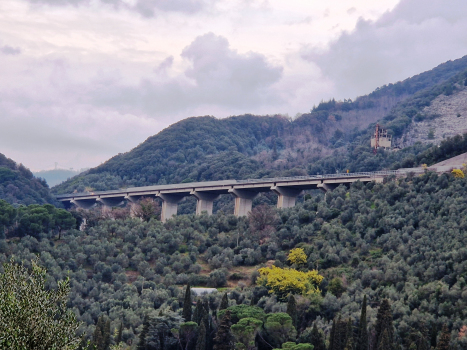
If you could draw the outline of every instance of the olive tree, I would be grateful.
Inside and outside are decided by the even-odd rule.
[[[32,267],[30,271],[21,264],[11,262],[4,265],[4,271],[0,276],[0,348],[5,349],[29,350],[56,349],[75,349],[80,341],[75,332],[79,325],[73,312],[67,309],[66,304],[70,287],[68,279],[57,283],[57,290],[45,290],[46,272],[36,261],[32,261]]]

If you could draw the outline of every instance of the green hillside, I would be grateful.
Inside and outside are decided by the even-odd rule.
[[[379,121],[396,137],[401,136],[412,121],[430,117],[422,115],[418,112],[437,96],[444,93],[451,93],[466,80],[467,57],[447,62],[429,71],[397,83],[384,86],[367,95],[352,100],[322,102],[308,113],[293,120],[280,116],[259,116],[247,115],[218,119],[209,116],[186,119],[174,124],[150,138],[129,152],[117,155],[103,164],[52,188],[56,194],[86,191],[86,189],[105,190],[131,186],[228,179],[239,179],[259,177],[304,175],[308,173],[346,171],[368,171],[389,168],[398,163],[402,164],[405,158],[414,158],[429,146],[416,145],[396,154],[382,151],[375,159],[368,144],[375,123]],[[358,156],[358,162],[342,161],[343,157],[354,160]]]
[[[16,206],[21,205],[40,204],[51,203],[49,204],[59,205],[58,203],[51,194],[47,184],[44,180],[34,177],[31,171],[21,164],[18,165],[17,163],[0,153],[0,198]]]
[[[38,255],[41,264],[48,269],[47,287],[52,288],[68,275],[71,279],[71,292],[69,306],[77,313],[82,325],[79,332],[90,337],[98,318],[103,315],[109,318],[112,330],[123,324],[122,341],[136,345],[144,332],[143,324],[146,313],[150,315],[147,326],[157,330],[157,322],[174,322],[171,327],[182,327],[180,317],[184,303],[183,287],[188,283],[194,286],[227,287],[233,323],[238,323],[240,310],[266,322],[258,330],[262,338],[257,340],[255,349],[266,350],[271,343],[278,349],[284,341],[317,344],[311,335],[313,324],[329,345],[332,324],[339,324],[338,317],[358,329],[363,296],[368,296],[367,318],[369,334],[378,330],[377,312],[384,299],[389,300],[394,327],[393,342],[400,349],[422,349],[418,344],[436,347],[443,323],[448,327],[448,341],[464,349],[467,339],[457,335],[467,322],[467,283],[466,248],[467,180],[448,174],[427,173],[421,176],[389,180],[382,184],[353,184],[350,189],[342,187],[326,194],[310,197],[293,208],[279,211],[271,207],[257,207],[248,218],[238,218],[220,213],[210,216],[181,215],[163,225],[159,220],[141,221],[117,210],[107,214],[76,212],[75,217],[94,215],[85,231],[68,230],[59,241],[54,230],[35,238],[28,236],[18,239],[0,240],[0,260],[6,262],[12,255],[27,264]],[[258,268],[273,265],[305,272],[317,268],[324,279],[319,286],[321,292],[303,295],[292,289],[296,302],[295,321],[283,331],[283,338],[275,338],[266,319],[284,318],[288,300],[259,279]],[[211,327],[211,345],[220,321],[216,317],[223,296],[223,292],[200,298],[207,301],[203,312],[193,307],[193,320],[200,325],[199,312],[208,313],[206,327]],[[291,264],[286,258],[292,248],[302,248],[307,256],[305,264]],[[164,350],[175,350],[178,345],[173,333],[165,334]],[[243,305],[242,309],[235,309],[234,305]],[[260,309],[245,309],[251,305]],[[146,336],[150,339],[161,333]]]

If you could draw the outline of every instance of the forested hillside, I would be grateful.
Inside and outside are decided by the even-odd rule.
[[[0,198],[16,206],[21,204],[25,205],[34,204],[41,204],[50,203],[55,205],[59,205],[58,203],[50,193],[49,187],[44,180],[34,177],[31,171],[21,164],[18,165],[17,163],[0,153]]]
[[[389,179],[383,184],[354,183],[349,190],[342,186],[325,195],[315,193],[293,208],[280,210],[265,206],[256,207],[249,217],[239,218],[219,212],[212,216],[181,215],[163,224],[149,216],[144,220],[129,218],[120,208],[109,212],[73,213],[77,220],[87,214],[88,225],[85,231],[68,230],[58,241],[55,231],[37,236],[0,240],[0,260],[5,263],[12,256],[26,264],[37,256],[48,271],[48,287],[55,288],[59,280],[70,277],[72,289],[69,303],[83,323],[79,332],[97,337],[94,327],[101,315],[110,318],[111,329],[117,329],[123,324],[121,339],[127,344],[141,344],[141,349],[152,349],[152,341],[156,349],[175,350],[181,340],[184,349],[211,349],[217,337],[224,336],[241,343],[248,334],[254,342],[249,349],[288,348],[287,341],[313,344],[319,349],[324,339],[331,350],[343,349],[333,344],[337,341],[356,341],[364,296],[368,298],[366,313],[370,343],[382,338],[380,319],[393,320],[395,332],[387,335],[399,349],[425,349],[445,338],[440,335],[443,324],[447,326],[447,341],[464,349],[466,343],[467,309],[467,256],[465,232],[467,228],[467,180],[450,174],[437,175],[429,172],[424,175],[399,179]],[[184,297],[187,282],[194,286],[227,287],[232,323],[240,326],[222,325],[220,308],[223,291],[200,298],[207,303],[203,308],[189,306],[195,324],[186,325],[188,311]],[[283,289],[266,274],[279,273],[285,267],[293,276],[317,270],[324,279],[319,283]],[[249,316],[260,320],[253,333],[238,333],[239,328],[249,326],[239,319]],[[203,345],[198,345],[197,334],[188,340],[187,329],[202,329],[202,323],[207,333]],[[304,249],[305,259],[290,254],[298,248]],[[288,305],[288,293],[294,295],[295,307]],[[341,333],[348,326],[356,332]],[[378,308],[387,314],[377,317]],[[383,299],[388,299],[389,305],[384,306]],[[170,327],[165,331],[158,324]],[[273,264],[278,270],[270,270]]]
[[[413,121],[430,120],[437,117],[423,111],[438,95],[453,94],[463,89],[467,70],[467,57],[453,61],[449,61],[429,71],[397,83],[384,86],[367,95],[352,100],[322,102],[307,113],[293,119],[282,116],[260,116],[246,115],[220,119],[208,116],[184,119],[148,139],[130,152],[117,155],[103,164],[52,188],[55,194],[89,190],[106,190],[132,186],[227,179],[239,179],[259,177],[304,175],[308,173],[346,171],[369,171],[392,167],[396,163],[401,164],[406,157],[414,158],[430,146],[423,144],[412,144],[405,139],[405,132]],[[382,152],[375,159],[369,147],[370,138],[374,125],[378,121],[387,128],[397,145],[412,145],[401,154]],[[341,161],[344,158],[354,159],[356,154],[359,159],[358,163]]]

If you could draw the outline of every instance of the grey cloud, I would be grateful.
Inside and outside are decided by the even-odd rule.
[[[303,48],[302,57],[307,60],[316,63],[321,69],[323,75],[334,83],[336,92],[339,98],[348,97],[354,97],[371,91],[378,86],[391,82],[396,82],[429,69],[445,61],[461,57],[467,53],[467,20],[467,3],[463,0],[402,0],[392,11],[388,12],[375,22],[360,20],[357,25],[355,30],[349,33],[344,33],[323,52],[312,48]]]
[[[89,3],[89,0],[26,0],[31,3],[36,4],[44,4],[54,6],[62,6],[73,5],[75,6],[80,5],[84,3]]]
[[[257,53],[240,54],[230,48],[227,40],[223,37],[208,33],[195,39],[191,44],[184,49],[181,55],[193,65],[185,71],[183,75],[161,82],[150,78],[144,79],[137,87],[123,86],[117,82],[106,82],[93,84],[97,88],[88,95],[92,96],[92,103],[108,106],[117,106],[128,112],[138,110],[154,116],[167,113],[172,114],[189,109],[192,110],[199,106],[208,105],[220,107],[247,108],[251,109],[266,104],[273,104],[282,102],[271,86],[282,78],[282,67],[271,65],[264,56]],[[162,62],[159,67],[171,62],[170,58]]]
[[[155,68],[155,72],[159,73],[163,73],[167,71],[168,69],[172,67],[174,61],[174,57],[172,56],[170,56],[165,59]]]
[[[124,9],[136,12],[142,16],[148,18],[154,17],[160,12],[177,12],[189,14],[196,13],[208,7],[213,0],[137,0],[134,4],[130,4],[126,1],[122,0],[98,0],[103,4],[110,5],[115,9]],[[54,6],[64,6],[71,5],[75,6],[89,4],[91,0],[25,0],[34,4],[40,4]]]
[[[7,45],[0,47],[0,51],[2,54],[9,55],[18,55],[21,53],[21,49],[17,47],[14,47]]]

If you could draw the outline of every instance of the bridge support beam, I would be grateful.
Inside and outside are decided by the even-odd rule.
[[[272,185],[271,190],[278,195],[277,209],[278,208],[287,208],[294,207],[295,205],[296,199],[302,192],[302,190],[300,189],[290,187],[282,186],[273,186]]]
[[[219,195],[206,192],[196,191],[191,191],[190,194],[197,198],[196,213],[196,215],[201,215],[203,211],[207,211],[208,215],[212,215],[213,209],[213,202],[219,198]]]
[[[124,197],[117,197],[115,198],[98,198],[97,201],[101,203],[105,206],[110,208],[114,207],[118,207],[123,205],[125,204]]]
[[[321,191],[325,192],[331,191],[337,188],[340,184],[338,183],[322,183],[317,185],[318,189],[323,190]]]
[[[235,198],[235,202],[234,215],[238,217],[241,216],[246,216],[250,211],[251,213],[253,199],[258,195],[258,192],[248,191],[250,190],[236,189],[229,189],[229,193],[231,193]]]
[[[173,216],[178,214],[177,213],[178,207],[178,203],[185,197],[183,196],[174,194],[164,193],[160,193],[159,196],[163,201],[162,205],[161,218],[161,222],[165,222]]]
[[[70,202],[80,208],[85,209],[89,209],[95,206],[96,204],[96,199],[74,199],[70,201]]]

